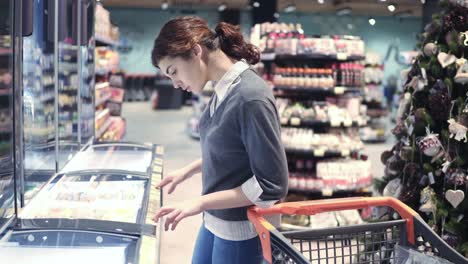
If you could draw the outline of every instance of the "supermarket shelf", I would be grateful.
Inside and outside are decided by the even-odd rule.
[[[5,96],[12,95],[12,89],[0,89],[0,96]]]
[[[95,137],[96,139],[100,139],[103,134],[108,130],[111,125],[112,125],[113,121],[110,117],[109,119],[107,119],[100,129],[101,130],[97,131]]]
[[[109,86],[109,82],[101,82],[103,83],[99,83],[95,84],[95,90],[103,89],[104,88],[108,88]]]
[[[387,141],[387,137],[375,137],[373,138],[362,138],[361,140],[366,143],[385,143]]]
[[[344,157],[349,157],[353,152],[357,152],[360,150],[338,150],[316,149],[312,149],[308,150],[304,149],[300,149],[288,148],[286,146],[285,150],[287,155],[296,155],[312,157],[323,158]]]
[[[318,60],[333,61],[358,61],[366,59],[364,56],[354,56],[356,55],[348,56],[345,54],[330,55],[318,54],[300,54],[296,55],[286,54],[273,54],[261,54],[261,60],[265,62],[278,61],[293,61],[291,60],[298,61]]]
[[[345,87],[336,87],[328,89],[329,88],[314,88],[294,87],[278,86],[273,87],[275,97],[295,97],[299,96],[303,97],[307,96],[326,95],[341,95],[345,93],[359,93],[363,90],[361,88]]]
[[[378,109],[368,109],[367,112],[367,116],[368,116],[372,118],[384,117],[388,115],[388,110]]]
[[[113,40],[108,37],[96,35],[95,37],[96,45],[97,46],[112,46],[116,47],[119,46],[119,42]]]
[[[13,54],[13,52],[11,48],[0,48],[0,56],[8,56]]]
[[[109,94],[105,96],[98,101],[96,101],[95,106],[96,107],[97,107],[103,104],[112,98],[112,96],[113,95]]]
[[[299,118],[291,118],[286,122],[282,123],[282,126],[287,127],[309,128],[317,128],[338,127],[342,127],[344,128],[349,127],[359,127],[364,126],[366,125],[366,121],[337,121],[339,122],[331,121],[309,120],[302,120]]]

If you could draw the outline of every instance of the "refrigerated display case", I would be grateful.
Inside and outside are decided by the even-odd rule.
[[[96,142],[94,128],[94,13],[96,2],[92,0],[5,0],[0,3],[0,218],[0,259],[6,263],[79,263],[157,263],[159,258],[159,230],[151,218],[162,203],[162,193],[154,187],[161,181],[163,173],[163,147],[150,143],[120,142]]]

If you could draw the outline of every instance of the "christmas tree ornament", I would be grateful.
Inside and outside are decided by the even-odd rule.
[[[400,178],[396,178],[388,182],[383,191],[383,196],[385,196],[397,198],[400,196],[402,189],[401,179]]]
[[[432,56],[437,54],[438,50],[438,46],[434,43],[431,42],[424,45],[423,51],[426,56]]]
[[[449,173],[447,182],[452,185],[456,186],[460,186],[465,184],[466,177],[467,175],[461,169],[457,169]]]
[[[427,135],[418,142],[419,147],[422,152],[426,155],[430,157],[433,157],[439,154],[442,149],[442,145],[438,137],[438,134],[434,134],[427,131]]]
[[[434,190],[430,187],[425,187],[421,192],[420,202],[421,206],[419,207],[419,211],[429,214],[431,214],[429,213],[435,214],[436,210],[436,207],[434,203],[435,198],[435,194]]]
[[[397,122],[398,123],[402,121],[405,114],[409,109],[411,100],[411,94],[407,92],[408,93],[405,93],[403,97],[400,101],[399,106],[397,112],[396,118]]]
[[[463,44],[461,45],[468,46],[468,31],[464,31],[466,32],[460,32],[460,42]]]
[[[454,81],[458,83],[463,84],[468,83],[468,60],[464,59],[466,58],[461,58],[456,61],[457,66],[459,67],[457,72],[454,78]]]
[[[438,60],[440,64],[443,68],[445,68],[450,65],[456,62],[457,58],[457,57],[451,54],[449,54],[444,52],[440,52],[437,57]]]
[[[468,142],[467,135],[468,128],[456,122],[453,118],[448,120],[449,126],[450,138],[453,138],[458,141]]]
[[[445,197],[448,202],[455,208],[457,208],[459,204],[463,201],[465,197],[465,193],[461,190],[447,190],[445,194]]]

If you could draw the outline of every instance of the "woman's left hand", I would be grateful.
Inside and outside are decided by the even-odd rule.
[[[165,227],[165,231],[168,231],[170,225],[172,224],[171,230],[175,230],[176,227],[181,220],[187,217],[193,216],[198,214],[203,211],[202,206],[202,202],[200,198],[199,199],[191,200],[169,206],[164,206],[157,212],[153,218],[153,221],[157,222],[160,217],[166,216],[164,225]]]

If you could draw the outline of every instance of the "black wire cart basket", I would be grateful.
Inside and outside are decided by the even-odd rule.
[[[382,263],[397,264],[420,263],[443,263],[468,264],[468,260],[452,248],[433,231],[416,212],[397,199],[389,197],[358,197],[348,198],[282,203],[266,209],[255,207],[250,208],[248,212],[249,219],[254,225],[260,237],[265,262],[272,264],[295,263],[303,264],[307,263],[322,264],[343,264],[347,263],[370,264]],[[280,232],[267,221],[264,216],[281,214],[286,215],[311,215],[327,212],[369,208],[370,207],[389,207],[399,214],[399,219],[393,220],[367,223],[363,224],[322,229],[311,229]]]

